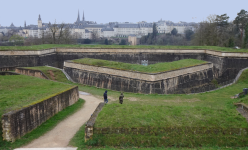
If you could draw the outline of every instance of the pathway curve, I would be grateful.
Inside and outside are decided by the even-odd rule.
[[[98,105],[99,103],[103,101],[87,93],[82,92],[78,92],[80,93],[80,98],[84,99],[86,101],[83,107],[78,111],[64,120],[60,122],[57,126],[50,131],[46,133],[42,136],[37,139],[33,140],[32,142],[22,148],[58,148],[67,147],[71,139],[79,129],[90,117]]]

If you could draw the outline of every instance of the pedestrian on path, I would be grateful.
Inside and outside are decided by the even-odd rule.
[[[107,95],[107,89],[103,95],[104,99],[104,101],[107,105],[108,102]]]
[[[123,104],[123,100],[124,96],[122,92],[121,91],[121,95],[119,97],[119,103],[122,104]]]

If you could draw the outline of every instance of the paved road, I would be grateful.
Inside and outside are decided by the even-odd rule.
[[[32,148],[50,148],[46,150],[52,149],[50,150],[74,150],[75,148],[74,149],[67,147],[71,138],[72,138],[79,129],[90,117],[100,102],[104,102],[101,100],[89,94],[84,92],[80,92],[80,98],[84,99],[86,101],[83,107],[78,111],[61,122],[53,129],[37,139],[33,140],[32,142],[25,146],[21,148],[15,149],[16,150],[37,150]],[[38,149],[40,150],[44,150],[46,149]]]

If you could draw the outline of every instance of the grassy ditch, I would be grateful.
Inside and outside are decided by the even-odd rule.
[[[240,115],[233,104],[242,100],[244,103],[248,104],[245,97],[241,99],[232,99],[231,97],[236,94],[241,92],[243,88],[248,88],[248,70],[245,70],[241,76],[237,84],[215,91],[207,93],[187,95],[161,95],[153,94],[149,95],[129,93],[124,93],[124,104],[122,105],[118,103],[118,97],[121,92],[109,91],[108,94],[110,103],[105,106],[101,112],[100,112],[96,121],[95,128],[105,130],[109,130],[108,134],[95,132],[94,137],[88,144],[92,146],[103,146],[107,145],[112,146],[131,146],[158,147],[162,146],[169,147],[173,146],[180,147],[218,146],[239,147],[248,146],[248,140],[247,136],[236,132],[242,128],[248,128],[248,124],[245,118]],[[130,130],[133,128],[142,128],[148,131],[149,128],[153,128],[152,132],[144,132],[142,135],[140,132],[123,134],[121,132],[115,133],[116,129],[126,129]],[[101,98],[104,91],[104,89],[97,89],[93,87],[89,87],[85,86],[78,89],[97,95]],[[170,131],[157,134],[156,130],[161,128],[167,128],[171,129]],[[190,133],[187,129],[192,128]],[[206,130],[211,133],[205,132]]]
[[[69,82],[68,81],[68,80],[61,70],[55,68],[43,66],[38,66],[34,67],[22,67],[24,68],[34,70],[39,70],[43,72],[49,79],[54,80],[60,82],[71,83]]]
[[[58,123],[74,113],[78,110],[84,106],[82,105],[86,102],[82,99],[79,99],[76,103],[66,108],[55,115],[45,122],[40,126],[35,129],[31,132],[27,134],[20,139],[16,140],[14,143],[8,142],[2,140],[2,137],[0,137],[0,149],[3,150],[10,150],[23,146],[27,144],[33,140],[41,136],[48,131],[54,128]],[[2,130],[0,130],[0,135],[2,135]]]
[[[205,49],[218,51],[233,52],[248,52],[247,49],[236,49],[224,47],[210,46],[168,46],[150,45],[138,45],[134,46],[124,45],[72,45],[54,44],[45,44],[41,45],[23,46],[2,46],[0,47],[0,51],[3,50],[40,50],[54,48],[112,48],[131,49],[197,49]]]
[[[194,59],[186,59],[170,62],[159,63],[153,64],[146,66],[135,64],[125,63],[121,62],[111,61],[98,59],[86,58],[82,58],[84,59],[80,59],[72,60],[72,62],[83,64],[91,65],[96,66],[106,67],[116,69],[132,71],[136,71],[146,73],[155,73],[162,72],[179,69],[182,68],[189,67],[193,66],[208,63],[205,61]]]

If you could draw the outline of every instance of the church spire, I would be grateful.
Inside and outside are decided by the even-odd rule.
[[[78,12],[77,22],[81,21],[80,20],[79,9]]]
[[[41,20],[40,13],[39,16],[38,20]]]
[[[24,23],[24,27],[26,28],[26,20]]]
[[[83,10],[83,21],[85,21],[84,12]]]

